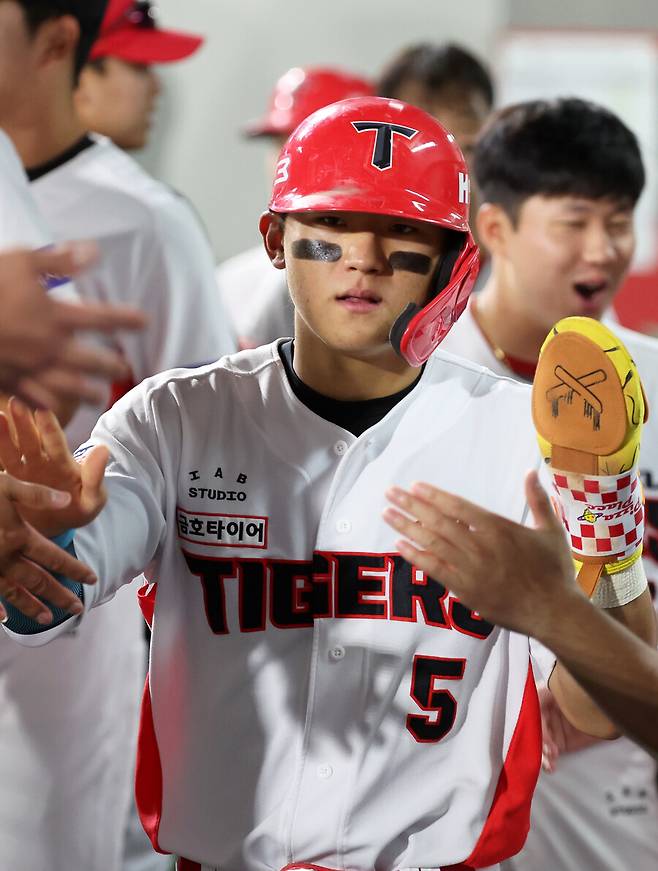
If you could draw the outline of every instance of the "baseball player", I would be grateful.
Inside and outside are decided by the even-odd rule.
[[[153,65],[177,62],[194,54],[204,42],[202,37],[159,27],[155,6],[148,0],[109,0],[99,35],[91,50],[88,61],[81,73],[75,96],[76,109],[86,129],[105,135],[121,148],[127,150],[141,149],[147,145],[155,106],[161,87],[159,79]]]
[[[98,267],[78,279],[77,290],[89,302],[129,302],[147,312],[148,328],[141,337],[119,335],[114,346],[130,366],[132,383],[174,365],[193,365],[214,359],[234,347],[216,292],[213,254],[193,212],[181,198],[146,174],[135,162],[106,139],[88,137],[75,112],[72,86],[98,31],[106,3],[87,0],[60,0],[35,4],[7,0],[0,4],[0,43],[12,49],[2,53],[3,87],[0,96],[0,122],[13,140],[32,181],[31,190],[56,239],[97,238],[101,257]],[[4,862],[17,871],[47,868],[56,871],[117,871],[121,868],[125,826],[128,816],[144,659],[143,622],[132,591],[126,588],[86,626],[57,640],[52,651],[17,649],[2,638],[4,667],[0,673],[0,742],[7,750],[0,794],[0,840]],[[82,441],[125,384],[103,385],[101,401],[77,412],[66,431],[71,445]]]
[[[294,335],[294,315],[288,292],[285,273],[273,271],[260,243],[254,247],[223,262],[215,271],[221,299],[229,312],[242,347],[253,347],[270,342],[279,337]],[[292,132],[308,115],[328,104],[350,97],[371,95],[374,89],[368,81],[339,69],[326,67],[293,67],[279,78],[271,95],[268,109],[263,117],[249,123],[244,130],[247,137],[265,139],[269,144],[266,163],[268,182],[273,178],[281,147]]]
[[[491,254],[492,275],[481,293],[471,299],[468,308],[443,346],[501,374],[531,381],[544,335],[552,323],[570,314],[605,318],[629,268],[634,248],[633,210],[644,185],[644,172],[637,141],[621,121],[605,109],[580,100],[567,99],[550,102],[536,101],[507,108],[494,115],[477,145],[473,165],[483,203],[477,219],[481,240]],[[647,869],[658,864],[658,803],[654,761],[627,740],[599,744],[565,724],[548,691],[542,690],[548,756],[554,755],[556,742],[568,751],[556,761],[553,774],[542,774],[533,804],[532,827],[525,850],[508,864],[515,871],[594,868],[606,871],[627,867]],[[646,574],[655,583],[658,578],[658,420],[654,413],[646,423],[641,453],[647,519],[644,559]],[[629,349],[640,371],[650,408],[658,406],[658,343],[615,324],[613,329]]]
[[[179,869],[265,869],[311,863],[338,869],[485,868],[516,852],[523,843],[540,756],[540,722],[527,638],[490,625],[415,565],[439,545],[419,551],[399,536],[423,536],[438,504],[455,539],[477,533],[468,552],[469,571],[483,581],[492,573],[574,578],[564,534],[534,474],[523,480],[538,461],[526,387],[434,350],[465,305],[477,271],[478,254],[468,228],[468,171],[452,136],[421,110],[381,98],[355,98],[324,108],[301,124],[282,152],[261,231],[273,266],[286,269],[295,309],[295,338],[241,353],[199,370],[178,370],[150,378],[106,412],[74,463],[52,416],[37,414],[38,427],[14,404],[18,446],[12,445],[6,420],[0,428],[0,454],[9,469],[35,481],[54,476],[73,496],[61,517],[41,513],[38,526],[91,566],[100,580],[96,586],[73,585],[89,611],[148,565],[142,605],[153,627],[150,674],[142,713],[136,794],[143,822],[157,848],[177,854]],[[611,725],[558,663],[551,682],[574,722],[598,735],[612,735]],[[23,643],[40,645],[67,630],[68,619],[45,629],[24,623],[13,613],[4,629]],[[637,630],[646,618],[646,593],[623,608],[630,626]],[[540,528],[522,526],[529,507]]]
[[[374,88],[380,95],[415,105],[433,115],[441,124],[452,132],[468,163],[475,137],[491,108],[493,100],[493,84],[484,66],[470,53],[452,44],[421,44],[406,49],[387,66]],[[266,342],[293,333],[293,313],[283,276],[273,275],[269,267],[262,273],[264,261],[262,249],[256,248],[228,261],[217,269],[218,281],[228,305],[234,310],[234,320],[247,346]],[[277,159],[283,140],[305,116],[323,104],[341,97],[335,86],[335,74],[328,71],[293,69],[283,76],[273,94],[267,116],[247,129],[253,135],[268,136],[272,139],[271,160]],[[261,290],[257,307],[243,305],[247,290],[255,285]],[[485,262],[478,283],[488,270]],[[475,207],[471,191],[471,211]]]

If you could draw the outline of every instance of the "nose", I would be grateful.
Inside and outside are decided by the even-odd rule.
[[[362,272],[366,274],[380,274],[390,270],[390,265],[382,246],[380,237],[374,232],[354,232],[349,235],[348,241],[344,245],[344,264],[348,269]]]
[[[613,237],[603,223],[597,223],[592,224],[588,227],[583,240],[583,258],[586,263],[597,265],[603,265],[611,262],[615,260],[618,253],[616,245]]]

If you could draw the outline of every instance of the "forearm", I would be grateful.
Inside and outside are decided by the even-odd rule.
[[[602,737],[614,737],[618,728],[654,752],[658,754],[658,654],[653,647],[655,643],[655,626],[648,592],[624,608],[601,611],[575,591],[561,612],[561,619],[538,631],[537,638],[557,655],[559,663],[550,681],[550,686],[567,718],[582,731]]]

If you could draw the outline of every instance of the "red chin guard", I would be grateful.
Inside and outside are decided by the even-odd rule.
[[[425,363],[464,311],[478,275],[480,267],[480,252],[469,232],[466,243],[460,242],[459,247],[445,255],[437,277],[435,296],[423,307],[410,303],[395,321],[390,332],[390,341],[396,352],[412,366],[418,367]],[[447,281],[441,279],[448,272]]]

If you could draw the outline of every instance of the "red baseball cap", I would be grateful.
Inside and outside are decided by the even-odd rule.
[[[265,116],[247,125],[244,132],[251,137],[278,135],[289,136],[299,124],[315,111],[340,100],[361,96],[370,96],[374,94],[374,87],[369,81],[338,69],[318,67],[294,67],[280,77],[275,86]]]
[[[154,4],[149,0],[109,0],[99,35],[91,50],[89,59],[94,60],[109,56],[118,58],[128,62],[148,65],[173,62],[184,59],[194,53],[202,44],[204,40],[201,36],[162,28],[158,26]]]

